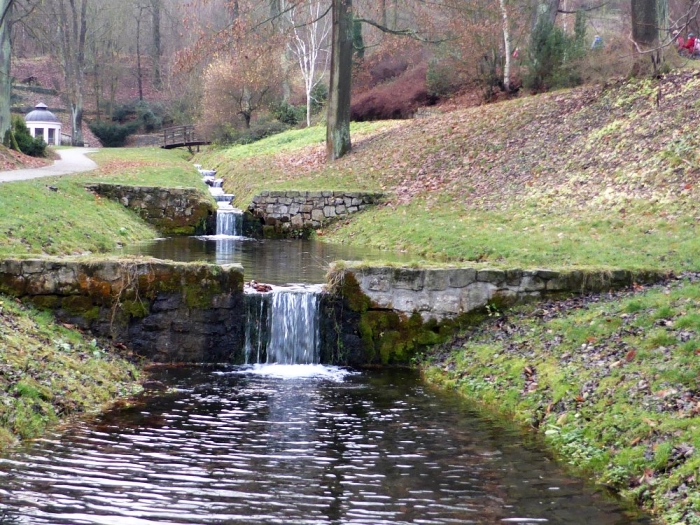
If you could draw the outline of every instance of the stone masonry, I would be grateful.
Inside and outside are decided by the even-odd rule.
[[[119,202],[124,206],[136,212],[142,219],[156,227],[161,233],[173,235],[198,235],[207,233],[207,222],[215,215],[216,205],[206,192],[193,188],[171,188],[132,186],[102,183],[86,184],[87,189],[101,196]]]
[[[208,264],[178,263],[153,259],[110,259],[91,261],[63,259],[11,259],[0,261],[0,293],[15,296],[38,307],[53,310],[59,320],[127,345],[139,355],[156,362],[213,362],[242,363],[245,327],[245,311],[243,287],[243,271],[239,264],[223,266]]]
[[[248,209],[251,214],[260,220],[264,226],[273,227],[275,231],[283,233],[300,230],[317,229],[332,221],[344,218],[351,214],[364,210],[369,206],[377,204],[384,195],[377,193],[351,192],[335,191],[265,191],[254,197]]]
[[[390,309],[409,316],[416,310],[426,320],[433,318],[439,321],[483,308],[490,304],[497,306],[521,303],[540,299],[548,295],[563,293],[597,292],[628,287],[635,283],[658,282],[664,275],[660,273],[647,271],[633,272],[624,270],[606,271],[556,271],[545,269],[521,270],[462,268],[434,268],[430,269],[389,267],[352,267],[345,270],[354,276],[363,292],[372,301],[372,309]]]

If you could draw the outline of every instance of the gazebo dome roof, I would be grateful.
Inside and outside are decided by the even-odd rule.
[[[60,120],[51,112],[45,104],[40,103],[35,106],[35,109],[28,113],[25,117],[25,122],[40,122],[59,123],[60,125]]]

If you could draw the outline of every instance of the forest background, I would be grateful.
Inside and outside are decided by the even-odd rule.
[[[600,2],[579,0],[453,0],[437,3],[420,0],[269,0],[262,2],[239,0],[134,0],[117,4],[103,0],[58,0],[50,3],[33,0],[1,0],[0,9],[0,137],[10,126],[10,111],[22,115],[42,100],[63,120],[72,144],[122,145],[131,133],[153,133],[165,126],[196,123],[205,135],[220,144],[249,142],[293,127],[309,126],[325,119],[329,126],[329,157],[336,158],[350,149],[349,121],[413,117],[420,109],[438,104],[477,105],[524,92],[537,92],[584,83],[601,82],[620,74],[656,73],[676,58],[675,41],[698,29],[699,0],[645,0]],[[337,145],[330,137],[336,127],[340,128]]]

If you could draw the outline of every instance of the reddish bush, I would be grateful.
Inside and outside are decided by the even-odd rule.
[[[380,84],[369,90],[353,96],[351,108],[351,119],[357,121],[412,118],[418,108],[436,103],[436,99],[428,94],[426,83],[427,64],[424,63],[416,67],[409,69],[403,74],[394,80]]]

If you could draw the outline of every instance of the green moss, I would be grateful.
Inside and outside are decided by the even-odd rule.
[[[120,302],[120,307],[123,313],[128,315],[134,318],[142,318],[147,316],[149,312],[149,307],[148,303],[138,300],[128,300]]]

